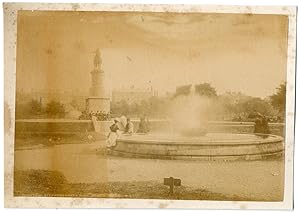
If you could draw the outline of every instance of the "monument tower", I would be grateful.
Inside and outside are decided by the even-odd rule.
[[[97,112],[110,113],[110,99],[107,95],[105,89],[105,74],[103,70],[101,69],[102,61],[100,51],[101,50],[97,49],[96,52],[94,59],[94,67],[92,71],[91,72],[91,78],[92,82],[91,87],[89,93],[90,96],[86,99],[86,109],[88,113],[94,112],[95,113]]]

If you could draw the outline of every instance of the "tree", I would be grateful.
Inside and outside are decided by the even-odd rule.
[[[239,106],[242,105],[239,103],[242,103],[246,101],[249,97],[241,93],[231,92],[226,92],[226,93],[219,95],[218,98],[213,100],[213,103],[211,109],[217,116],[218,117],[228,118],[240,113],[243,111]]]
[[[176,97],[182,95],[188,95],[190,94],[192,85],[190,84],[191,85],[187,85],[179,86],[177,87],[176,90],[174,97]]]
[[[197,94],[203,96],[212,97],[216,97],[217,95],[216,89],[213,87],[208,83],[202,83],[194,86],[195,92]],[[192,89],[193,85],[189,84],[191,85],[186,85],[180,86],[176,88],[176,92],[174,96],[175,97],[179,96],[180,95],[187,95],[191,94]]]
[[[30,113],[34,115],[40,114],[42,111],[42,106],[40,102],[34,99],[33,98],[29,104]]]
[[[70,102],[70,104],[73,108],[77,110],[82,110],[80,109],[80,105],[78,101],[79,100],[74,99]]]
[[[112,102],[111,109],[113,115],[116,116],[127,115],[129,113],[129,109],[130,107],[126,100],[122,99],[121,101],[116,102]]]
[[[34,99],[32,99],[32,100],[26,103],[16,103],[16,118],[19,119],[35,118],[39,118],[39,117],[43,112],[42,106],[40,102]]]
[[[216,89],[213,87],[208,83],[203,83],[201,84],[195,85],[195,93],[200,95],[203,96],[211,97],[215,97],[217,96]]]
[[[227,93],[219,95],[217,99],[214,99],[214,103],[210,110],[215,114],[216,114],[218,118],[224,118],[229,119],[240,118],[241,120],[245,120],[249,119],[254,112],[258,112],[264,115],[270,116],[276,114],[273,107],[268,100],[256,97],[250,97],[252,96],[245,95],[239,92],[238,93],[234,92],[227,92]]]
[[[251,113],[255,112],[255,111],[260,113],[264,115],[270,115],[272,112],[272,106],[266,101],[260,98],[254,97],[249,97],[249,99],[244,102],[240,103],[240,109],[244,112]]]
[[[145,100],[142,100],[139,105],[139,112],[140,116],[142,114],[150,114],[151,110],[150,104],[149,101]]]
[[[170,99],[166,100],[166,98],[162,98],[154,96],[150,97],[150,98],[143,100],[139,102],[134,102],[129,104],[126,100],[122,100],[118,102],[112,102],[111,105],[111,109],[113,116],[119,116],[124,115],[130,117],[137,117],[141,116],[145,114],[148,116],[155,117],[165,117],[168,111],[168,105],[170,105]]]
[[[271,97],[270,95],[270,100],[273,107],[277,109],[280,112],[278,113],[283,113],[285,112],[286,100],[286,83],[283,83],[279,85],[280,86],[276,88],[276,92]]]
[[[66,114],[64,105],[59,102],[55,101],[52,101],[48,103],[46,107],[46,114],[47,112],[48,116],[53,117],[64,117],[65,114],[65,112]]]
[[[166,98],[159,97],[155,96],[153,96],[148,99],[150,109],[149,111],[150,115],[152,115],[154,117],[165,117],[167,113],[168,105],[168,99]]]

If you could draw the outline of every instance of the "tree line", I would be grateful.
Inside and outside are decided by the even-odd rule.
[[[41,102],[37,100],[33,99],[29,102],[24,104],[20,104],[16,103],[16,118],[18,119],[22,119],[43,118],[64,118],[66,113],[66,110],[64,104],[63,104],[58,101],[51,101],[45,106],[43,106]]]
[[[282,83],[276,89],[275,93],[269,97],[263,98],[249,96],[239,92],[228,92],[218,95],[216,89],[208,83],[202,83],[194,86],[194,93],[197,95],[209,98],[211,103],[209,108],[210,120],[222,120],[245,121],[252,120],[253,113],[257,112],[269,117],[270,121],[277,122],[282,122],[285,116],[286,83]],[[172,101],[178,97],[189,95],[193,92],[192,85],[184,85],[177,88],[176,92],[166,97],[152,97],[147,100],[144,100],[139,103],[129,103],[124,100],[116,102],[112,102],[111,107],[112,113],[117,116],[122,115],[126,115],[132,117],[138,117],[144,114],[148,115],[149,117],[160,118],[167,118]]]
[[[251,113],[258,112],[269,117],[273,121],[282,122],[285,116],[286,82],[279,85],[273,95],[263,98],[248,96],[239,92],[228,92],[218,95],[216,89],[210,83],[202,83],[194,86],[194,92],[191,84],[178,87],[174,93],[164,97],[153,96],[146,100],[144,100],[139,103],[128,103],[125,99],[117,102],[111,101],[111,117],[125,115],[131,117],[139,117],[143,115],[146,115],[151,118],[168,118],[169,114],[169,109],[172,104],[174,99],[178,97],[191,94],[192,91],[197,95],[209,98],[211,102],[211,106],[209,109],[211,120],[223,120],[246,121],[251,119]],[[64,118],[66,114],[66,109],[65,105],[58,101],[51,101],[44,106],[38,101],[33,99],[30,102],[23,104],[16,103],[16,119],[33,118]]]

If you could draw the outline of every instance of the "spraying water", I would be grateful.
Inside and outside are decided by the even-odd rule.
[[[207,97],[198,95],[195,90],[194,84],[193,86],[192,84],[190,93],[187,95],[181,95],[176,97],[173,101],[171,109],[171,116],[172,124],[174,128],[174,131],[180,132],[181,134],[188,135],[203,135],[206,133],[206,129],[208,118],[208,110],[210,106],[210,99]]]

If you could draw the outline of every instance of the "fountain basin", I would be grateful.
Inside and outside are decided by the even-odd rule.
[[[255,134],[241,134],[219,133],[209,133],[203,136],[198,136],[190,137],[173,134],[149,134],[145,135],[139,134],[128,136],[122,135],[117,141],[117,145],[108,152],[111,154],[126,157],[154,158],[161,159],[205,159],[209,160],[226,159],[230,160],[239,159],[253,160],[266,158],[268,157],[281,156],[284,151],[283,137],[273,135]]]

